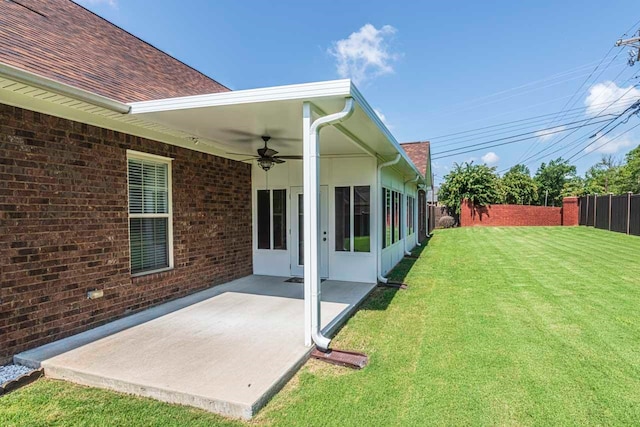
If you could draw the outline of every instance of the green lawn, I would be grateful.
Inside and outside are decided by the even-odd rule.
[[[597,230],[576,228],[463,228],[437,231],[417,261],[405,260],[393,273],[410,284],[407,291],[378,289],[333,341],[336,347],[364,351],[370,355],[370,365],[362,371],[351,371],[310,361],[251,424],[316,426],[325,425],[608,425],[615,424],[640,425],[640,238]],[[244,425],[196,410],[48,380],[43,380],[0,399],[0,425],[177,425]]]

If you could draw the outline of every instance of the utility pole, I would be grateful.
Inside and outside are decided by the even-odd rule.
[[[628,46],[632,48],[629,52],[629,58],[628,62],[630,66],[633,66],[635,63],[640,61],[640,30],[638,30],[635,37],[627,39],[620,39],[616,42],[615,46]]]

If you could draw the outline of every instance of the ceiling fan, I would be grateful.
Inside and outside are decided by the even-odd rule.
[[[271,169],[274,164],[280,164],[285,162],[284,158],[285,159],[290,160],[301,160],[302,156],[295,155],[291,156],[277,156],[278,151],[272,149],[268,147],[268,143],[271,138],[269,135],[264,135],[260,137],[264,142],[264,147],[257,149],[258,156],[252,156],[251,159],[257,159],[258,164],[263,170],[267,171]],[[234,153],[226,153],[229,154],[240,155],[244,155],[246,154]]]

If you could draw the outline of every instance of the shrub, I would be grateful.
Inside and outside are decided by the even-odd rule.
[[[444,216],[439,219],[438,224],[439,228],[450,228],[454,227],[456,223],[454,218],[450,216]]]

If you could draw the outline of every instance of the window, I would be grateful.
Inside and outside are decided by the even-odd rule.
[[[335,251],[351,251],[351,187],[335,187]]]
[[[172,250],[172,214],[170,185],[171,181],[171,159],[128,151],[128,160],[129,220],[131,273],[135,275],[169,268],[173,267]]]
[[[401,220],[400,222],[401,214],[401,207],[402,195],[397,192],[393,192],[393,244],[399,241],[401,237]]]
[[[335,187],[335,250],[342,252],[370,252],[370,186],[357,186],[353,187]]]
[[[414,223],[414,219],[415,213],[414,215],[415,203],[415,198],[411,196],[407,196],[407,234],[410,235],[414,233],[415,224]]]
[[[385,217],[383,223],[383,233],[384,239],[383,244],[383,248],[390,246],[392,242],[392,192],[384,187],[383,190],[383,195],[382,199],[383,203],[383,211]]]
[[[370,252],[370,186],[356,186],[354,189],[354,252]]]
[[[388,247],[402,239],[402,230],[403,222],[401,221],[402,205],[403,195],[398,192],[383,188],[383,207],[384,217],[383,226],[383,248]]]
[[[258,249],[272,249],[287,250],[286,203],[286,190],[281,189],[279,190],[258,190],[257,195],[257,245]]]

